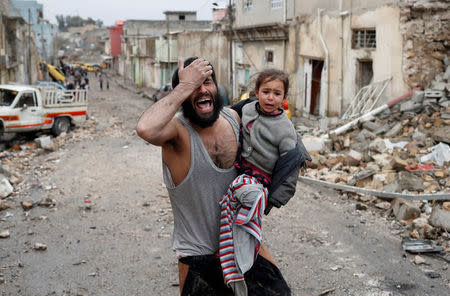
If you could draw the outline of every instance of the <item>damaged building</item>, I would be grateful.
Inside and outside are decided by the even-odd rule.
[[[414,87],[427,88],[437,74],[444,71],[444,60],[449,49],[449,1],[391,1],[387,0],[369,1],[319,1],[289,1],[269,0],[261,1],[237,0],[234,7],[235,12],[233,50],[235,54],[234,61],[234,90],[240,94],[250,82],[250,77],[264,67],[275,67],[285,69],[290,75],[292,83],[289,100],[296,113],[326,117],[342,116],[360,90],[369,84],[380,84],[378,91],[378,103],[382,104],[407,92]]]
[[[197,20],[196,12],[188,11],[165,11],[166,20],[128,20],[124,22],[123,29],[121,55],[119,59],[118,72],[125,77],[140,86],[145,86],[157,88],[169,82],[173,71],[177,66],[178,57],[179,55],[176,36],[178,32],[187,31],[196,31],[209,30],[211,26],[211,22]]]
[[[37,55],[35,37],[28,28],[28,25],[22,17],[10,15],[10,0],[0,0],[0,11],[0,83],[4,84],[13,82],[18,83],[30,83],[38,79],[38,68],[39,56]]]

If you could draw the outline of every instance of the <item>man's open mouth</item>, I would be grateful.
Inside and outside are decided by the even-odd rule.
[[[198,111],[202,113],[207,113],[212,111],[213,109],[213,102],[211,98],[209,97],[202,97],[202,98],[195,102],[195,106]]]

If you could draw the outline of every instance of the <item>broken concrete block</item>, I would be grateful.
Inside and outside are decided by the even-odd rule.
[[[407,100],[409,101],[406,101],[400,105],[400,111],[403,112],[411,110],[415,110],[414,109],[422,106],[422,104],[411,100]]]
[[[446,70],[444,74],[443,79],[447,81],[450,81],[450,66],[447,66]]]
[[[372,187],[376,190],[382,190],[384,186],[384,182],[386,181],[386,176],[383,174],[374,174],[373,177],[372,183]]]
[[[378,166],[383,167],[390,167],[392,160],[392,156],[388,154],[386,154],[382,153],[384,154],[379,154],[371,155],[371,156],[375,161]]]
[[[41,137],[37,139],[37,141],[40,147],[46,150],[50,151],[54,151],[56,150],[56,146],[55,145],[51,139],[50,136],[45,136],[47,137]]]
[[[384,140],[380,138],[377,138],[369,144],[369,149],[370,151],[374,151],[380,153],[381,153],[385,152],[387,148],[386,147]]]
[[[415,219],[419,217],[421,212],[419,208],[413,204],[409,203],[405,200],[398,198],[394,198],[391,203],[392,208],[394,214],[398,221]]]
[[[302,141],[305,147],[308,152],[321,151],[323,150],[325,146],[324,139],[317,137],[304,137],[303,136]]]
[[[445,95],[444,92],[444,90],[440,90],[429,89],[425,90],[425,98],[440,98]],[[425,102],[424,103],[425,105]]]
[[[3,176],[10,178],[12,174],[10,168],[6,165],[4,165],[0,164],[0,174],[5,175]]]
[[[448,202],[444,202],[442,206],[443,209],[450,212],[450,202],[446,201]]]
[[[386,210],[390,209],[391,206],[389,202],[385,201],[381,201],[383,202],[379,202],[375,204],[375,208],[376,206],[377,208]]]
[[[390,138],[396,136],[402,129],[402,124],[401,122],[397,122],[392,128],[386,132],[385,136],[386,138]]]
[[[325,175],[325,181],[333,183],[337,183],[340,179],[340,174],[334,173],[329,173]]]
[[[419,131],[419,129],[415,129],[415,130],[412,137],[414,141],[418,142],[419,143],[424,143],[426,139],[427,135]]]
[[[444,82],[433,81],[431,87],[431,89],[439,91],[444,91],[446,86],[446,83]]]
[[[0,238],[8,238],[10,237],[10,233],[9,230],[3,230],[5,231],[1,231],[0,234]]]
[[[362,124],[363,128],[364,128],[372,132],[373,132],[379,129],[380,127],[379,125],[374,122],[370,121],[367,121]]]
[[[350,150],[346,156],[345,160],[345,164],[351,166],[357,166],[363,157],[362,153],[358,152],[354,150]]]
[[[401,186],[396,182],[395,182],[387,184],[383,187],[383,191],[393,193],[400,193],[402,190]]]
[[[1,201],[0,202],[0,211],[10,208],[10,206],[7,202]]]
[[[440,227],[446,230],[446,231],[450,231],[450,212],[445,210],[443,210],[438,207],[434,207],[429,219],[430,224],[435,227]]]
[[[390,165],[394,170],[399,171],[405,170],[405,168],[408,164],[409,163],[405,160],[404,160],[397,156],[394,156],[391,161]]]
[[[424,99],[424,91],[416,91],[412,94],[411,101],[421,104],[422,104]]]
[[[371,169],[364,169],[353,176],[353,177],[348,183],[348,185],[352,186],[356,184],[359,181],[369,177],[375,174],[376,172],[375,170]]]
[[[433,134],[431,135],[435,141],[440,142],[444,142],[450,144],[450,126],[441,126],[439,127],[434,129]]]
[[[12,194],[13,190],[13,188],[12,186],[6,178],[2,178],[0,181],[0,198],[5,198],[11,194]]]
[[[398,180],[400,187],[401,185],[402,190],[415,191],[422,191],[426,188],[424,188],[423,179],[419,177],[412,173],[405,171],[400,171],[398,175]]]
[[[369,143],[364,139],[360,142],[354,142],[350,145],[350,149],[357,151],[363,154],[368,152],[369,150]]]

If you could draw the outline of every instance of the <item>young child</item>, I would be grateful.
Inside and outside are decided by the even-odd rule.
[[[267,203],[268,191],[274,167],[279,157],[296,147],[297,135],[294,127],[281,107],[288,94],[289,80],[285,72],[274,69],[268,69],[259,73],[255,85],[255,95],[257,99],[245,105],[242,109],[242,120],[241,135],[238,159],[235,163],[240,175],[232,182],[227,192],[220,201],[221,211],[221,220],[219,242],[219,254],[225,282],[233,289],[235,295],[247,295],[247,287],[244,280],[243,274],[250,269],[259,252],[261,237],[261,218]]]

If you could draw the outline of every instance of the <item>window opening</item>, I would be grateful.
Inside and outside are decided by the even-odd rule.
[[[283,6],[283,0],[271,0],[271,5],[272,9],[276,9],[284,7]]]
[[[24,93],[20,98],[16,106],[16,108],[20,108],[24,107],[25,104],[29,107],[35,106],[34,94],[32,93]]]
[[[274,59],[274,52],[271,50],[266,50],[265,55],[266,63],[273,63]]]
[[[248,12],[251,11],[253,3],[253,1],[251,0],[244,0],[244,11]]]
[[[369,48],[376,48],[376,30],[374,29],[355,29],[353,30],[352,39],[352,48],[354,49]]]

